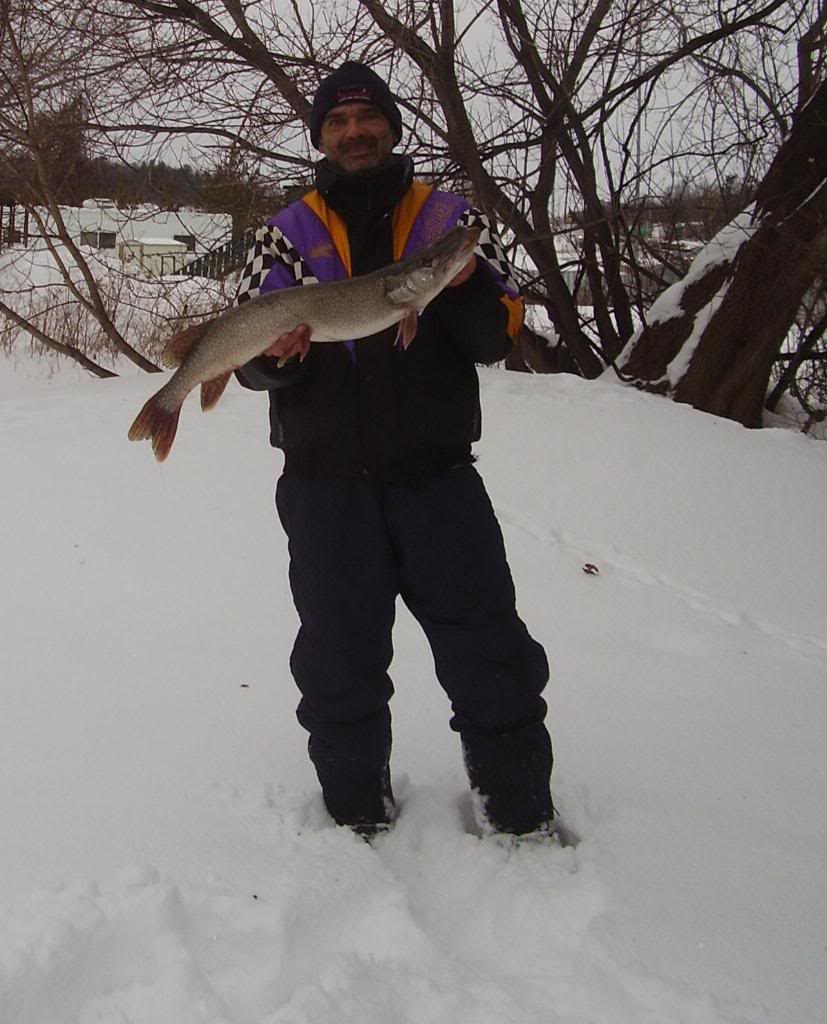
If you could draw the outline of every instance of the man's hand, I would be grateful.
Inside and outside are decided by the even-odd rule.
[[[288,360],[297,355],[302,362],[306,356],[311,342],[312,329],[306,324],[299,324],[296,328],[278,338],[263,354],[279,360],[279,366],[283,366]]]
[[[447,283],[446,287],[455,287],[465,282],[473,274],[476,269],[477,261],[476,255],[472,255],[467,264],[460,270],[458,274]]]

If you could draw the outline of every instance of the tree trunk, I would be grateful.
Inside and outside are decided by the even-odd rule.
[[[758,188],[750,232],[737,249],[674,285],[653,307],[651,320],[633,341],[623,360],[622,371],[645,389],[666,394],[697,409],[730,418],[751,427],[760,426],[772,367],[807,292],[824,275],[827,256],[827,83],[822,83],[797,115],[768,172]],[[672,303],[677,312],[667,319],[656,321],[657,311]],[[709,245],[720,244],[721,235]]]

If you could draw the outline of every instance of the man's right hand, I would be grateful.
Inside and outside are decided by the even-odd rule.
[[[278,338],[263,354],[279,360],[279,366],[283,366],[287,361],[297,355],[302,362],[306,356],[311,342],[312,328],[305,324],[299,324],[296,328]]]

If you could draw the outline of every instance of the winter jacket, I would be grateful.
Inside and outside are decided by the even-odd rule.
[[[438,295],[419,317],[416,338],[406,351],[397,343],[395,327],[356,342],[313,344],[303,364],[295,360],[280,370],[275,359],[260,357],[240,369],[237,375],[244,387],[269,391],[271,443],[285,452],[285,474],[375,478],[390,482],[408,480],[472,461],[471,446],[481,432],[478,379],[474,364],[499,362],[508,352],[522,320],[522,306],[499,240],[486,218],[461,198],[414,180],[409,158],[396,157],[393,163],[368,176],[339,176],[323,160],[317,169],[317,189],[285,209],[258,232],[235,300],[239,303],[269,291],[364,274],[421,251],[457,223],[479,225],[478,268],[467,281]]]

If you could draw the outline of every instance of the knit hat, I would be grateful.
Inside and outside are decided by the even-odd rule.
[[[320,84],[314,96],[310,121],[310,135],[312,144],[318,149],[322,123],[330,110],[342,103],[351,102],[365,102],[375,104],[387,118],[394,134],[396,143],[400,142],[402,131],[401,114],[386,82],[367,66],[356,61],[348,61],[325,78]]]

